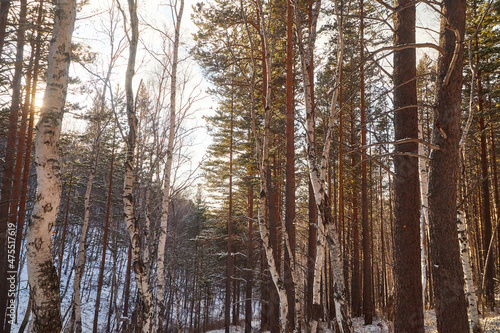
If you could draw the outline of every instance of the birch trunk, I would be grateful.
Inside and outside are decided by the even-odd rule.
[[[60,202],[61,191],[60,172],[58,153],[58,142],[61,129],[68,82],[68,74],[70,61],[71,39],[74,26],[76,10],[76,1],[69,0],[65,1],[56,1],[55,20],[49,52],[47,74],[47,84],[43,100],[43,105],[37,127],[37,134],[35,146],[35,161],[37,176],[37,193],[31,219],[28,227],[27,242],[27,256],[28,282],[30,286],[30,298],[32,302],[32,317],[29,328],[29,332],[57,332],[61,330],[62,323],[60,309],[59,283],[56,270],[53,262],[52,237],[52,229],[55,224]]]
[[[100,133],[98,133],[93,148],[93,153],[94,159],[92,169],[87,184],[84,202],[84,215],[83,224],[80,236],[78,251],[78,257],[75,269],[73,307],[74,316],[71,317],[75,319],[74,326],[75,333],[82,333],[81,304],[81,298],[80,293],[81,281],[84,273],[86,261],[87,238],[90,216],[90,199],[99,157],[100,145]]]
[[[478,310],[477,295],[474,285],[472,269],[472,264],[470,258],[470,251],[469,242],[467,236],[467,229],[464,212],[458,210],[457,223],[458,233],[460,245],[460,251],[461,257],[465,280],[465,291],[469,307],[469,312],[473,333],[478,333],[482,332]]]
[[[181,22],[184,6],[184,0],[180,0],[180,7],[178,12],[176,12],[176,19],[174,39],[171,75],[170,96],[170,116],[169,133],[167,149],[167,158],[165,167],[164,184],[162,202],[161,224],[158,249],[158,270],[157,293],[158,319],[158,327],[162,331],[163,323],[163,316],[165,312],[165,293],[164,289],[165,277],[165,250],[167,234],[167,225],[169,213],[171,179],[174,143],[176,128],[176,101],[177,79],[177,72]],[[171,10],[178,10],[175,6]]]
[[[420,187],[421,210],[420,221],[420,235],[421,257],[422,279],[422,300],[423,310],[425,314],[425,293],[427,282],[427,270],[426,259],[427,255],[425,245],[427,225],[429,220],[428,205],[428,174],[426,161],[422,158],[418,158],[419,181]],[[419,112],[418,131],[419,139],[423,141],[423,129],[422,120]],[[425,156],[424,144],[420,143],[418,145],[418,156]]]
[[[138,31],[137,0],[128,0],[128,6],[130,18],[130,33],[127,35],[129,40],[129,56],[126,74],[125,88],[126,94],[126,107],[129,130],[126,143],[127,147],[125,166],[124,189],[123,194],[124,214],[125,224],[129,233],[132,258],[132,267],[135,275],[138,291],[143,304],[144,321],[142,324],[142,332],[146,333],[155,331],[154,324],[154,314],[152,300],[152,294],[148,284],[147,274],[147,270],[142,257],[142,240],[135,213],[133,193],[136,134],[138,130],[132,82],[135,72],[135,64],[138,42]]]
[[[313,289],[313,314],[311,324],[311,332],[316,333],[321,312],[321,273],[323,269],[326,245],[328,244],[332,263],[334,305],[335,309],[335,326],[339,332],[352,332],[352,327],[348,314],[345,299],[344,275],[338,233],[331,214],[325,181],[328,167],[328,161],[334,122],[336,118],[336,106],[339,88],[337,86],[333,91],[331,105],[331,110],[320,166],[316,161],[317,157],[314,133],[314,111],[313,98],[314,94],[310,69],[313,63],[313,57],[315,44],[317,20],[321,6],[321,0],[316,0],[313,5],[310,25],[306,48],[304,47],[302,33],[300,26],[297,2],[294,3],[296,28],[302,72],[305,103],[306,134],[307,154],[310,180],[311,182],[318,211],[318,228],[317,251],[315,267],[315,275]],[[338,59],[343,58],[343,44],[342,27],[339,27],[339,42]],[[342,66],[338,65],[336,76],[336,83],[340,81]],[[339,18],[337,3],[334,1],[335,12]],[[343,62],[339,60],[339,65]]]
[[[279,322],[279,331],[284,333],[287,325],[288,303],[284,280],[280,275],[271,244],[269,222],[267,211],[267,200],[271,200],[269,178],[269,146],[270,126],[271,112],[270,114],[271,91],[270,87],[271,77],[271,58],[267,30],[263,13],[262,1],[258,0],[256,2],[258,14],[260,18],[260,33],[262,38],[264,67],[266,70],[264,74],[267,83],[264,88],[264,130],[262,138],[257,134],[254,95],[255,72],[256,68],[255,59],[252,52],[253,71],[251,88],[252,110],[252,129],[256,142],[257,165],[260,178],[260,189],[258,211],[258,219],[259,231],[272,280],[276,288],[278,294],[280,307]],[[248,26],[245,14],[245,23],[247,32],[249,35]]]

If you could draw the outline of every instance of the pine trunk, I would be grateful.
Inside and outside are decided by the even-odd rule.
[[[421,206],[419,188],[418,158],[404,155],[409,154],[417,155],[418,151],[418,143],[411,142],[396,145],[394,160],[395,175],[394,182],[395,208],[394,252],[395,266],[395,312],[394,329],[398,332],[424,332],[421,274],[420,239],[420,210]],[[395,140],[412,139],[418,139],[418,119],[416,77],[416,50],[412,48],[396,51],[394,55],[394,107],[397,111],[394,115]],[[395,46],[415,43],[415,7],[410,0],[402,0],[395,3],[404,9],[397,11],[394,17],[395,34],[394,39]]]
[[[457,183],[458,179],[461,102],[463,55],[463,42],[465,27],[465,18],[466,0],[444,0],[442,4],[442,13],[440,43],[445,52],[438,60],[437,97],[433,135],[434,144],[440,147],[440,150],[433,150],[430,162],[429,187],[429,213],[430,247],[431,262],[438,333],[451,332],[469,332],[466,298],[465,300],[463,271],[461,266],[458,239],[458,233],[456,225]]]
[[[373,303],[372,284],[371,241],[370,224],[368,214],[368,198],[367,175],[367,167],[366,148],[361,149],[361,201],[362,223],[362,237],[363,259],[363,312],[365,325],[370,325],[373,321]],[[364,1],[360,0],[360,60],[361,64],[360,71],[360,115],[361,137],[361,146],[364,147],[366,144],[366,130],[365,112],[366,114],[365,97],[364,60],[364,21],[363,17],[364,13]]]
[[[251,333],[252,329],[252,299],[253,277],[253,198],[254,194],[253,189],[249,178],[248,199],[248,232],[247,255],[247,270],[246,279],[245,320],[245,333]]]
[[[486,139],[486,130],[483,112],[482,93],[481,82],[478,74],[478,110],[481,114],[479,118],[480,143],[481,153],[481,175],[482,181],[481,185],[482,205],[482,221],[484,230],[483,237],[483,256],[485,268],[484,271],[486,284],[484,291],[486,306],[493,310],[495,305],[495,295],[494,288],[495,284],[494,280],[495,274],[494,265],[494,261],[492,257],[487,260],[487,255],[492,239],[491,205],[490,200],[490,186],[488,170],[487,142]]]
[[[3,48],[6,34],[6,30],[8,18],[9,11],[11,4],[11,0],[0,1],[0,54],[1,56],[3,52]]]
[[[10,202],[5,201],[2,192],[2,205],[5,205],[9,212],[8,217],[8,224],[9,228],[17,228],[15,239],[22,237],[22,230],[18,227],[25,225],[17,220],[18,214],[17,214],[20,196],[22,189],[21,175],[23,168],[23,159],[25,155],[25,144],[28,110],[27,104],[22,107],[21,123],[17,137],[17,145],[11,152],[7,151],[7,154],[16,153],[15,163],[12,175],[12,189]],[[26,17],[27,13],[27,0],[21,0],[21,7],[19,17],[20,22],[17,33],[17,43],[15,69],[13,81],[13,91],[11,108],[11,112],[19,113],[21,109],[21,83],[23,71],[23,59],[25,40],[25,33],[27,25]],[[6,293],[8,283],[3,283],[0,289],[0,297],[2,301],[0,308],[0,323],[4,323],[5,319],[4,332],[10,332],[12,322],[12,311],[6,311],[6,306],[15,303],[15,293]],[[15,277],[14,286],[18,284],[17,278],[19,250],[14,242],[15,248],[9,247],[6,252],[9,256],[14,252],[14,269],[8,269],[17,273],[15,274],[7,274],[7,265],[3,264],[1,277],[3,282],[8,278]],[[25,79],[28,83],[26,87],[26,95],[29,95],[30,76]],[[17,129],[17,118],[16,123],[12,129]],[[3,226],[5,221],[0,221]],[[11,161],[6,160],[5,164]],[[16,142],[14,138],[14,146]],[[1,246],[0,249],[5,249]]]

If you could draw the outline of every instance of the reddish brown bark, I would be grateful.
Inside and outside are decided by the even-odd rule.
[[[464,280],[460,259],[457,228],[456,224],[457,186],[459,170],[459,150],[461,107],[462,72],[463,64],[463,45],[465,26],[465,18],[466,0],[443,0],[442,5],[442,13],[440,43],[445,52],[438,59],[437,97],[433,133],[434,144],[439,146],[441,150],[435,150],[431,153],[429,184],[429,218],[431,267],[432,271],[438,332],[469,332],[466,298],[464,292]]]
[[[424,332],[421,275],[420,244],[420,202],[418,164],[417,158],[411,156],[395,155],[394,160],[395,173],[394,182],[395,208],[394,252],[395,292],[395,332]],[[418,139],[418,111],[416,107],[409,107],[417,104],[416,74],[416,49],[407,49],[394,52],[394,108],[398,110],[394,115],[395,141],[407,138]],[[415,6],[410,4],[411,0],[399,0],[396,5],[406,8],[395,13],[394,20],[395,29],[394,40],[394,46],[415,43]],[[396,152],[403,154],[418,154],[418,144],[414,142],[396,145]]]
[[[11,0],[0,1],[0,56],[2,53],[6,34],[6,30],[8,18],[9,11],[11,4]]]
[[[363,147],[361,158],[361,201],[362,223],[362,238],[363,260],[363,312],[365,326],[373,323],[373,303],[372,282],[371,241],[368,203],[367,170],[366,149]],[[360,0],[360,60],[361,64],[360,71],[360,115],[361,137],[361,146],[366,146],[366,126],[365,115],[366,111],[365,98],[365,89],[364,68],[363,64],[364,60],[364,21],[363,17],[364,13],[364,1]]]
[[[483,239],[482,243],[483,247],[482,250],[485,269],[484,270],[486,284],[484,292],[485,296],[486,306],[493,309],[495,304],[494,285],[495,287],[494,278],[495,276],[493,256],[487,257],[488,252],[492,239],[492,230],[490,194],[490,186],[488,170],[488,160],[485,123],[483,113],[483,106],[481,93],[482,93],[480,78],[478,76],[478,110],[481,114],[479,120],[481,159],[481,174],[482,180],[481,187],[482,203],[481,207],[482,211]]]
[[[353,317],[357,317],[361,316],[361,311],[362,297],[361,293],[362,289],[361,285],[360,266],[360,245],[359,232],[358,209],[358,191],[356,187],[357,182],[354,182],[354,186],[352,196],[352,218],[351,222],[353,247],[352,262],[351,299],[351,309]],[[351,145],[355,144],[354,122],[355,120],[354,111],[352,111],[351,124],[350,123],[351,131]],[[356,166],[356,159],[354,153],[351,156],[351,165],[354,169]],[[356,179],[356,171],[354,171],[354,179]]]
[[[249,179],[248,198],[248,230],[247,259],[246,290],[245,297],[246,295],[245,306],[245,333],[251,333],[252,329],[252,299],[253,277],[253,231],[253,187],[251,184],[251,178]]]

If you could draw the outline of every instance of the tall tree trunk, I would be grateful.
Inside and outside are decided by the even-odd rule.
[[[59,282],[61,281],[62,269],[63,262],[66,242],[67,227],[68,223],[69,215],[70,202],[71,198],[71,194],[73,182],[73,178],[74,170],[71,171],[67,194],[66,206],[65,209],[65,214],[62,233],[60,240],[61,242],[59,254],[58,274],[58,278]]]
[[[351,220],[352,238],[353,245],[352,262],[351,299],[351,310],[353,317],[357,317],[361,316],[361,293],[362,289],[361,285],[360,264],[360,245],[359,232],[358,209],[358,202],[357,181],[353,181],[354,186],[352,194],[352,216]],[[354,110],[351,111],[351,145],[355,145],[354,121],[355,122]],[[351,154],[351,164],[354,175],[355,180],[357,173],[355,168],[357,163],[355,155]]]
[[[314,192],[312,188],[311,182],[309,180],[308,185],[308,238],[307,273],[306,310],[308,322],[312,319],[313,315],[313,305],[314,285],[315,267],[317,247],[317,232],[318,234],[317,225],[317,209],[314,198]]]
[[[426,250],[427,228],[429,218],[428,209],[428,173],[426,159],[419,157],[418,160],[418,165],[420,189],[420,201],[421,205],[420,226],[420,243],[422,278],[422,304],[424,312],[426,304],[425,299],[427,281],[427,268],[426,259],[428,255]],[[423,124],[419,114],[418,127],[419,139],[423,140]],[[418,156],[424,156],[425,154],[424,145],[420,142],[418,145]]]
[[[34,53],[32,71],[32,76],[28,75],[27,78],[31,77],[32,81],[31,87],[29,89],[31,96],[26,96],[25,108],[29,109],[29,117],[26,142],[24,156],[25,154],[22,178],[22,187],[19,201],[17,233],[16,242],[16,261],[17,263],[21,249],[22,239],[22,235],[24,231],[24,225],[26,217],[26,207],[30,168],[31,164],[31,159],[33,136],[33,131],[35,115],[35,108],[39,67],[41,48],[41,32],[37,28],[36,37],[36,43],[32,50],[34,47]],[[43,0],[41,0],[39,4],[36,26],[40,28],[43,16]]]
[[[287,24],[286,83],[286,165],[285,206],[285,225],[289,243],[289,247],[292,253],[290,254],[285,249],[284,254],[284,279],[288,302],[289,311],[288,313],[287,332],[293,332],[295,328],[295,319],[296,315],[295,302],[295,287],[292,276],[292,260],[295,260],[295,254],[296,240],[294,220],[295,220],[295,169],[294,124],[294,79],[293,66],[294,62],[293,55],[293,9],[290,1],[286,1],[287,5]]]
[[[495,134],[493,125],[494,123],[490,118],[490,124],[491,146],[491,160],[493,180],[494,189],[495,207],[497,222],[498,223],[500,215],[500,194],[498,182],[498,175],[497,164],[495,138]],[[497,237],[497,259],[500,266],[500,237]]]
[[[146,269],[142,256],[142,241],[137,219],[135,215],[135,211],[133,193],[135,154],[137,126],[137,121],[132,83],[135,72],[135,63],[137,51],[139,30],[138,24],[137,7],[137,0],[128,0],[128,6],[130,18],[129,47],[129,56],[126,73],[125,92],[126,90],[126,107],[129,130],[126,143],[127,149],[125,164],[125,172],[123,198],[125,225],[130,237],[132,256],[132,267],[135,275],[137,287],[140,295],[143,306],[144,320],[142,324],[142,332],[146,333],[154,331],[154,315],[151,290],[149,288]]]
[[[460,251],[465,280],[465,288],[468,304],[473,333],[481,333],[482,331],[480,323],[477,300],[476,290],[474,285],[471,261],[470,258],[470,249],[467,234],[467,228],[465,218],[465,214],[461,211],[458,212],[457,224],[460,246]]]
[[[396,144],[396,151],[398,155],[394,156],[394,164],[396,176],[394,180],[395,206],[394,254],[395,264],[395,312],[394,329],[398,332],[424,332],[421,274],[420,247],[420,204],[418,161],[415,156],[404,156],[404,154],[418,154],[418,143],[411,142],[402,144]],[[394,114],[395,140],[412,139],[418,139],[418,119],[416,77],[416,51],[413,47],[394,52],[394,108],[399,111]],[[405,8],[397,11],[394,17],[395,34],[394,39],[395,46],[415,43],[415,7],[410,0],[401,0],[396,2],[396,6]]]
[[[11,4],[11,0],[0,1],[0,54],[1,56],[3,52],[3,48],[6,34],[6,30],[8,18],[9,11]]]
[[[229,154],[229,194],[228,225],[227,223],[228,230],[227,253],[226,263],[225,304],[225,313],[224,317],[225,321],[225,332],[229,333],[230,329],[231,296],[232,265],[232,248],[233,204],[233,195],[232,191],[233,183],[233,143],[234,107],[234,94],[233,87],[231,87],[231,100],[230,121]]]
[[[56,1],[55,20],[49,54],[47,73],[47,84],[43,100],[43,105],[37,127],[37,135],[35,147],[35,162],[37,173],[37,193],[27,236],[27,254],[28,282],[30,286],[30,297],[32,301],[32,318],[30,324],[30,332],[57,332],[61,330],[62,323],[61,319],[60,306],[59,284],[56,270],[53,263],[52,242],[52,229],[55,224],[60,202],[61,189],[58,153],[58,141],[62,125],[63,113],[67,89],[71,47],[71,39],[74,26],[76,10],[76,1]]]
[[[15,70],[12,85],[12,96],[6,152],[4,167],[4,178],[2,182],[2,194],[0,204],[0,253],[6,253],[9,260],[1,260],[0,281],[12,281],[8,283],[1,283],[0,292],[0,327],[5,332],[9,332],[15,316],[13,309],[15,302],[15,292],[8,292],[8,286],[17,286],[17,261],[15,257],[16,250],[15,246],[18,202],[21,189],[21,175],[23,166],[24,146],[26,131],[27,107],[23,107],[21,127],[18,134],[18,118],[21,107],[21,80],[22,82],[25,39],[27,7],[27,0],[22,0],[19,16],[19,23],[17,34]]]
[[[430,251],[432,263],[432,271],[438,332],[469,332],[466,300],[464,292],[464,281],[460,258],[457,229],[456,224],[457,184],[459,168],[459,152],[463,51],[463,42],[465,27],[465,18],[466,0],[444,0],[442,4],[442,11],[440,45],[446,52],[438,59],[437,100],[433,132],[434,143],[441,149],[432,151],[430,163],[429,186],[429,207]]]
[[[75,320],[74,325],[76,333],[82,333],[81,302],[81,281],[84,275],[87,253],[87,237],[90,219],[91,193],[92,193],[93,183],[97,170],[99,157],[102,131],[101,126],[101,120],[103,109],[99,109],[97,114],[95,115],[97,119],[97,131],[95,140],[92,151],[93,163],[87,184],[84,202],[84,213],[83,224],[80,236],[77,261],[75,269],[73,307],[74,317],[72,316]],[[98,108],[104,107],[104,93],[102,97],[103,98],[101,106]],[[106,90],[106,86],[104,86],[104,91]]]
[[[492,237],[491,205],[490,200],[490,186],[488,170],[488,161],[486,133],[484,114],[483,98],[482,83],[480,75],[478,72],[477,81],[478,102],[477,107],[479,115],[480,146],[481,152],[481,176],[482,180],[481,184],[482,206],[481,205],[482,213],[483,235],[482,250],[485,269],[484,268],[486,283],[485,290],[481,291],[484,293],[485,297],[486,306],[493,310],[495,304],[494,279],[495,274],[494,269],[494,262],[492,256],[486,261],[488,251]]]
[[[361,162],[361,200],[362,222],[363,267],[363,312],[365,326],[373,323],[373,306],[372,283],[371,243],[370,226],[368,214],[368,201],[367,172],[366,149],[362,147]],[[364,1],[360,0],[360,60],[361,64],[360,71],[360,116],[361,138],[361,146],[364,147],[366,144],[366,139],[367,125],[365,119],[366,108],[365,103],[365,97],[364,60]]]
[[[93,333],[97,333],[98,327],[98,322],[100,303],[101,293],[103,284],[105,263],[106,259],[108,232],[111,206],[113,178],[114,161],[115,147],[115,138],[113,135],[113,142],[112,146],[110,166],[109,177],[109,183],[107,197],[107,203],[105,221],[102,250],[102,255],[100,267],[99,272],[97,288],[96,300],[94,312]],[[112,297],[109,302],[112,303]]]
[[[338,233],[329,204],[326,185],[326,175],[328,168],[328,164],[333,126],[336,116],[336,108],[338,93],[338,86],[333,93],[330,114],[328,118],[328,127],[324,143],[323,151],[320,157],[320,163],[317,162],[318,155],[314,133],[315,126],[314,119],[315,110],[313,97],[314,97],[312,73],[311,69],[314,64],[314,51],[317,32],[317,21],[322,2],[318,0],[312,2],[311,7],[308,34],[307,39],[303,38],[298,12],[297,3],[295,3],[295,16],[297,37],[301,64],[305,102],[306,135],[307,151],[307,159],[309,170],[309,175],[314,193],[315,202],[318,210],[318,231],[317,248],[313,294],[313,313],[311,325],[311,332],[315,333],[322,315],[321,298],[321,276],[325,259],[326,246],[328,245],[333,267],[333,289],[335,304],[335,312],[336,316],[334,324],[339,331],[349,332],[353,330],[347,312],[345,300],[345,292],[342,261]],[[343,59],[343,39],[341,34],[339,38],[338,59]],[[341,72],[341,65],[336,72],[337,83]],[[338,14],[337,2],[334,2],[336,14]],[[341,26],[338,33],[342,33]]]
[[[252,329],[252,295],[253,273],[253,198],[254,194],[253,191],[253,187],[251,183],[251,179],[249,176],[248,201],[248,224],[247,265],[246,283],[245,316],[245,333],[251,333]]]
[[[177,74],[179,50],[181,22],[184,8],[184,0],[180,0],[180,6],[178,10],[176,6],[172,6],[171,10],[175,12],[175,28],[173,46],[173,55],[171,72],[170,95],[169,134],[167,148],[167,159],[165,167],[163,195],[162,201],[161,224],[158,251],[158,270],[157,293],[158,319],[158,327],[160,331],[163,330],[163,319],[165,312],[165,293],[164,289],[165,277],[165,249],[167,234],[167,226],[169,214],[169,207],[171,199],[172,167],[174,148],[174,144],[176,129],[176,117],[177,109],[176,105],[177,89]]]
[[[256,2],[259,19],[260,33],[262,41],[263,61],[263,74],[265,81],[263,93],[264,111],[264,127],[263,136],[258,136],[256,128],[256,118],[254,104],[252,99],[252,129],[256,142],[257,162],[261,184],[259,199],[258,217],[259,225],[259,230],[263,243],[264,251],[273,283],[278,294],[279,302],[279,331],[285,333],[286,322],[288,315],[288,304],[286,292],[284,285],[283,279],[280,275],[279,267],[275,258],[275,249],[273,249],[271,242],[269,219],[266,213],[269,201],[273,198],[270,192],[271,186],[270,182],[269,151],[271,108],[271,91],[270,87],[271,81],[271,57],[268,37],[268,33],[263,12],[262,0],[257,0]],[[255,74],[255,60],[252,54],[253,69]],[[253,96],[253,83],[251,86]]]

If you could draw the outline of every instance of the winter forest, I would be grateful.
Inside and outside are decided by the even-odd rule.
[[[342,332],[461,333],[500,332],[500,191],[499,187],[500,149],[500,0],[39,0],[0,0],[0,332],[62,333],[85,332],[245,332],[296,333]]]

